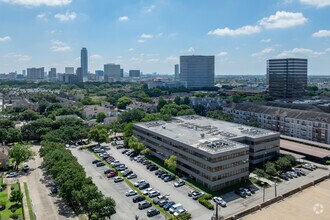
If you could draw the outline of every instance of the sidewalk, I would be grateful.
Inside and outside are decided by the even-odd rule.
[[[22,203],[24,212],[25,220],[30,220],[29,210],[28,207],[27,202],[27,198],[25,192],[24,184],[23,181],[20,181],[20,187],[23,194],[23,199]]]
[[[252,177],[263,182],[265,182],[269,184],[271,186],[273,186],[275,183],[272,181],[262,177],[260,177],[253,173],[250,173],[250,177]]]

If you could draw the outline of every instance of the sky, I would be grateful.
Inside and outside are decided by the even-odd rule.
[[[140,69],[145,73],[156,73],[174,74],[174,64],[179,63],[179,55],[215,55],[215,71],[217,75],[256,74],[266,74],[266,59],[292,57],[309,58],[309,75],[330,75],[330,0],[168,0],[0,0],[0,74],[16,70],[20,73],[24,69],[31,67],[45,67],[46,72],[52,67],[56,67],[58,72],[64,72],[65,67],[80,67],[80,51],[82,47],[87,47],[89,55],[89,71],[93,72],[99,69],[103,69],[103,63],[114,63],[121,64],[126,73],[130,69]]]

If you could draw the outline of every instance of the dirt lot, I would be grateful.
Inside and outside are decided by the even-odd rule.
[[[309,188],[300,193],[296,194],[289,198],[288,198],[281,202],[272,205],[260,211],[248,216],[243,219],[247,220],[262,220],[266,219],[271,220],[302,220],[300,219],[309,220],[328,220],[330,215],[330,179],[314,187]]]

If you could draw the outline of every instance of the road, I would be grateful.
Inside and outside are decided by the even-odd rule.
[[[95,184],[102,193],[107,197],[111,197],[115,200],[116,204],[116,214],[110,217],[113,220],[134,220],[136,215],[138,215],[140,220],[149,219],[146,215],[147,210],[139,210],[136,204],[132,202],[132,197],[126,197],[124,193],[131,189],[125,182],[114,183],[112,178],[108,179],[102,172],[107,168],[103,167],[97,167],[91,162],[96,159],[94,155],[90,152],[86,150],[79,150],[76,148],[71,148],[72,154],[77,158],[79,163],[83,166],[86,172],[87,176],[90,176]],[[156,220],[165,219],[165,216],[159,215],[151,218]]]
[[[33,206],[33,210],[38,220],[78,220],[79,218],[75,216],[74,212],[57,196],[51,196],[49,187],[52,182],[50,178],[45,175],[44,171],[40,168],[42,161],[38,153],[40,146],[33,146],[33,149],[37,154],[34,160],[30,160],[28,163],[30,168],[30,172],[25,176],[19,177],[20,181],[27,182],[28,187],[32,205]]]

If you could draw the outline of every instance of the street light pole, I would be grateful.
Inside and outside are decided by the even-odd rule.
[[[277,184],[275,179],[275,199],[277,196]]]

